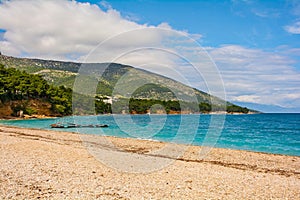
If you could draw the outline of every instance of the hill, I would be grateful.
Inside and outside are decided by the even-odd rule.
[[[231,103],[218,98],[196,89],[187,86],[179,82],[163,76],[129,66],[115,63],[89,63],[85,64],[73,62],[69,62],[24,58],[17,58],[9,56],[0,55],[0,64],[2,64],[8,68],[15,68],[26,72],[32,74],[38,75],[48,82],[47,83],[53,86],[63,86],[67,88],[73,88],[75,79],[79,71],[83,69],[87,72],[92,69],[93,75],[99,83],[96,90],[96,96],[100,97],[100,99],[108,97],[112,99],[118,99],[114,104],[120,104],[120,108],[119,112],[127,108],[122,105],[122,100],[126,99],[130,99],[131,103],[137,100],[142,104],[139,106],[145,106],[145,102],[152,100],[164,102],[172,102],[177,101],[178,103],[183,102],[187,107],[187,112],[197,112],[198,106],[200,106],[200,112],[210,112],[213,104],[215,111],[222,110],[221,105],[227,102],[227,112],[237,112],[248,113],[249,109],[240,107]],[[148,102],[146,107],[142,113],[149,109],[152,106]],[[200,104],[195,101],[195,96]],[[180,112],[184,111],[181,108]],[[129,109],[132,109],[132,105]],[[135,110],[131,110],[135,113]]]
[[[63,86],[58,87],[50,85],[39,75],[27,74],[29,73],[12,68],[5,68],[4,65],[0,64],[0,117],[18,116],[22,116],[23,114],[32,115],[34,114],[50,116],[58,116],[67,115],[71,114],[71,108],[72,104],[69,100],[72,96],[72,90]]]
[[[67,62],[47,60],[9,57],[11,56],[0,55],[0,63],[7,67],[11,67],[28,72],[29,73],[42,75],[43,78],[50,84],[58,86],[63,85],[72,89],[75,78],[81,66],[88,68],[92,68],[91,65],[100,72],[103,72],[99,81],[100,83],[97,89],[97,93],[104,95],[111,96],[115,85],[124,74],[131,74],[127,76],[126,84],[120,89],[122,92],[127,91],[134,85],[140,84],[140,80],[147,80],[150,82],[155,83],[155,89],[148,86],[143,89],[139,89],[139,92],[135,92],[133,98],[152,98],[154,94],[156,99],[165,100],[173,100],[175,99],[174,95],[169,94],[170,90],[166,91],[164,85],[167,85],[170,89],[176,93],[179,99],[188,101],[187,97],[191,97],[196,93],[198,100],[207,102],[211,101],[211,96],[198,90],[191,89],[185,85],[173,80],[147,71],[131,67],[131,66],[113,63],[108,64],[104,63],[86,64],[71,62]],[[219,99],[212,97],[214,101],[219,101]],[[100,71],[106,67],[108,68],[104,71]]]

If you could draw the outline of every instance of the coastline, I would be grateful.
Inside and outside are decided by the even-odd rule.
[[[80,134],[68,132],[53,131],[12,127],[0,125],[1,148],[0,185],[1,199],[11,198],[15,199],[34,198],[103,199],[163,199],[202,199],[206,198],[213,199],[268,199],[272,198],[293,199],[300,196],[299,190],[300,186],[300,157],[235,150],[213,148],[207,156],[202,159],[198,156],[202,147],[179,145],[187,147],[185,153],[180,158],[162,155],[153,152],[169,144],[162,142],[113,137],[107,136],[88,136],[97,140],[104,137],[114,144],[114,148],[108,150],[136,156],[141,160],[145,156],[172,160],[171,164],[159,170],[148,173],[129,173],[111,168],[102,163],[92,156],[84,145]]]
[[[38,115],[36,116],[31,116],[21,117],[23,118],[19,117],[12,117],[0,118],[0,121],[5,120],[22,120],[37,119],[55,119],[59,117],[50,116]]]
[[[192,113],[186,112],[188,113],[183,112],[181,113],[167,113],[169,114],[163,113],[151,113],[151,115],[245,115],[264,114],[261,112],[250,112],[246,113],[238,112],[202,112],[204,113],[198,112]],[[26,114],[22,117],[17,117],[8,115],[6,116],[2,115],[0,116],[0,120],[18,120],[37,119],[41,119],[65,117],[74,116],[72,115],[59,116],[47,115],[38,115],[40,114],[26,115]],[[150,113],[140,114],[136,114],[138,113],[133,114],[125,113],[127,114],[118,113],[114,114],[112,113],[109,113],[105,114],[98,114],[101,115],[150,115]],[[90,116],[88,115],[76,115],[79,116]]]

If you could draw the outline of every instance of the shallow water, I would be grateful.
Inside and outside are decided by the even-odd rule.
[[[68,122],[82,125],[97,124],[108,124],[109,128],[80,128],[54,129],[58,131],[65,131],[78,132],[88,134],[93,134],[154,140],[179,143],[187,144],[211,146],[225,148],[246,150],[279,154],[292,155],[300,156],[300,114],[256,114],[252,115],[110,115],[88,116],[76,116],[53,119],[10,120],[1,120],[0,123],[13,126],[44,129],[51,129],[50,124],[61,122],[66,123]]]

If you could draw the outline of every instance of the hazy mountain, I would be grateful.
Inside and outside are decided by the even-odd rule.
[[[255,110],[258,110],[265,113],[300,113],[300,107],[296,108],[287,108],[279,106],[273,105],[260,104],[256,103],[238,102],[232,102],[234,103],[241,106],[245,107],[249,107]]]

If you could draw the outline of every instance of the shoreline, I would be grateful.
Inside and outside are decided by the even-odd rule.
[[[124,114],[120,113],[112,113],[93,115],[74,115],[58,116],[60,117],[49,115],[24,115],[24,117],[6,116],[2,116],[1,115],[0,120],[19,120],[38,119],[57,118],[69,117],[74,116],[85,116],[112,115],[247,115],[266,114],[273,114],[271,113],[253,112],[246,113],[236,112],[213,112],[205,113],[207,112],[202,113],[198,112],[200,113],[170,113],[166,114],[154,113],[148,114],[150,113],[140,114],[132,114],[128,113]]]
[[[182,143],[168,142],[157,140],[152,139],[136,138],[123,137],[104,135],[88,134],[84,134],[76,132],[70,131],[60,131],[53,129],[47,130],[49,129],[32,128],[15,126],[0,124],[0,132],[2,131],[1,128],[11,128],[19,130],[24,130],[24,131],[28,130],[37,131],[43,131],[52,133],[53,132],[57,134],[63,133],[66,134],[74,134],[76,135],[86,137],[84,136],[91,137],[106,138],[114,140],[126,140],[139,143],[140,141],[141,143],[146,142],[157,143],[167,145],[165,144],[170,144],[189,147],[197,148],[201,149],[202,147],[207,148],[211,150],[227,151],[231,151],[242,152],[252,154],[260,154],[268,156],[268,155],[273,156],[294,157],[299,158],[300,161],[300,156],[294,155],[284,154],[265,152],[255,151],[239,149],[224,148],[218,147],[205,146],[201,145],[187,144]],[[299,173],[300,175],[300,171],[299,169]],[[44,118],[47,119],[49,118]],[[64,129],[59,129],[62,130]]]
[[[185,146],[204,147],[210,149],[230,150],[235,151],[240,151],[252,153],[254,153],[264,154],[271,155],[288,156],[299,157],[300,159],[300,156],[296,155],[288,154],[284,154],[268,152],[256,151],[244,149],[231,148],[219,147],[213,146],[215,147],[192,144],[179,143],[162,141],[153,139],[135,138],[123,137],[104,135],[88,134],[88,135],[102,137],[108,138],[125,139],[141,141],[146,141],[162,143],[169,144],[180,145]],[[26,129],[30,130],[45,131],[63,132],[69,133],[82,135],[86,135],[78,132],[70,131],[62,131],[65,128],[59,129],[62,130],[60,131],[56,129],[46,129],[38,128],[22,127],[10,125],[2,124],[0,122],[0,130],[1,128],[1,127]],[[57,117],[49,118],[37,118],[40,119],[54,119]],[[5,119],[0,119],[0,121],[3,120]],[[12,119],[10,120],[14,120],[16,119]],[[23,120],[27,120],[29,119],[25,119]]]
[[[15,127],[0,125],[1,159],[0,174],[1,190],[0,199],[13,198],[21,199],[28,198],[46,198],[55,199],[60,198],[97,199],[139,199],[144,198],[163,199],[179,199],[184,198],[197,199],[201,198],[218,199],[260,199],[281,198],[292,199],[300,195],[299,189],[300,185],[300,157],[274,154],[216,148],[212,148],[209,154],[203,158],[199,158],[199,151],[204,147],[173,144],[180,147],[184,146],[186,149],[182,156],[177,158],[176,156],[157,153],[159,149],[172,144],[154,141],[123,138],[108,136],[82,135],[77,133]],[[172,160],[171,164],[153,172],[145,173],[129,173],[112,168],[97,160],[88,150],[86,144],[94,144],[108,152],[115,152],[121,154],[123,159],[125,155],[136,156],[139,160],[150,157],[156,160]],[[112,143],[113,147],[103,145],[100,138],[106,138]]]

